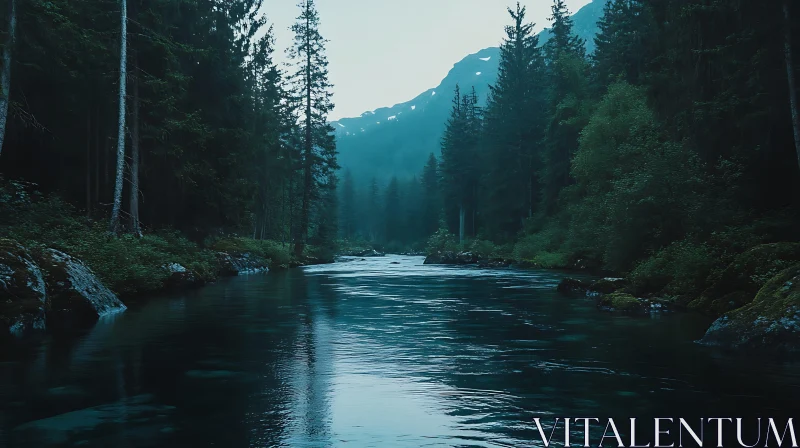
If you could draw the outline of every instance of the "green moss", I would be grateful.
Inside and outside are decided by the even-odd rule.
[[[800,348],[800,263],[778,273],[766,282],[750,304],[726,314],[713,323],[703,339],[705,343],[739,347],[762,347],[772,349],[796,351]]]
[[[711,286],[704,291],[701,296],[689,304],[690,308],[717,316],[747,304],[753,299],[758,291],[769,280],[785,269],[800,262],[800,243],[790,243],[784,242],[758,245],[740,254],[721,272],[712,278]]]
[[[599,300],[598,305],[599,307],[617,311],[637,313],[641,313],[645,311],[643,304],[633,296],[625,293],[613,293],[605,295]]]
[[[249,253],[270,261],[272,266],[289,265],[292,261],[292,254],[289,245],[274,241],[268,240],[255,240],[250,238],[238,237],[227,237],[210,241],[208,244],[213,250],[221,252],[227,252],[233,254]],[[311,254],[315,249],[308,245],[306,252]]]

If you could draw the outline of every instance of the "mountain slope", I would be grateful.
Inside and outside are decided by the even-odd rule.
[[[485,104],[490,84],[496,80],[498,71],[499,47],[490,47],[468,56],[457,63],[438,86],[428,90],[407,102],[365,113],[358,117],[342,119],[332,123],[336,130],[340,164],[351,171],[356,182],[365,183],[371,178],[386,179],[392,176],[409,177],[419,173],[431,152],[438,154],[440,149],[440,141],[451,106],[455,88],[458,83],[463,92],[468,92],[474,87],[482,104]],[[593,38],[597,31],[597,22],[601,16],[605,0],[594,0],[573,15],[576,33],[587,41],[587,51],[593,51]],[[546,42],[550,36],[549,30],[544,30],[540,35],[540,44]]]

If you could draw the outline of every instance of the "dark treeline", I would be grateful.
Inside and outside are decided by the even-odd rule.
[[[499,253],[545,265],[566,266],[576,259],[591,260],[598,266],[614,270],[661,269],[680,260],[685,275],[701,279],[717,262],[762,242],[796,239],[800,132],[795,75],[799,9],[789,2],[677,0],[609,0],[600,23],[595,52],[587,55],[584,42],[574,35],[570,15],[562,0],[556,0],[551,11],[552,38],[541,47],[522,6],[509,10],[511,18],[501,50],[500,72],[485,108],[479,108],[469,89],[457,89],[439,160],[433,157],[418,179],[366,186],[344,197],[349,221],[345,235],[408,243],[420,242],[442,225],[437,242],[491,241]],[[386,218],[375,222],[385,208]]]
[[[199,239],[228,231],[259,239],[294,242],[299,253],[306,243],[319,244],[333,240],[336,232],[336,149],[327,117],[332,107],[323,39],[318,32],[319,18],[312,0],[300,1],[294,41],[288,50],[292,63],[285,71],[274,63],[275,42],[266,18],[270,9],[262,0],[7,0],[3,1],[3,100],[7,107],[7,123],[2,113],[0,168],[5,177],[35,182],[44,193],[55,193],[82,210],[90,219],[110,223],[112,232],[137,232],[171,227]],[[113,214],[115,199],[119,199],[120,217],[116,225]],[[120,178],[122,187],[115,198],[115,186]]]

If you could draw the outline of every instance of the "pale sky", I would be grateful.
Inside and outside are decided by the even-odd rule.
[[[437,86],[457,61],[484,48],[499,45],[504,35],[504,28],[511,20],[505,8],[517,4],[512,0],[317,0],[316,5],[320,15],[322,36],[330,41],[327,46],[330,80],[334,86],[334,102],[336,106],[329,119],[360,116],[364,112],[408,101],[426,90]],[[285,62],[285,49],[291,44],[292,34],[289,28],[299,13],[296,0],[267,0],[264,5],[268,21],[275,26],[277,62]],[[536,32],[549,26],[551,0],[521,0],[522,4],[527,7],[527,21],[536,23]],[[591,0],[566,0],[571,12],[575,12]]]

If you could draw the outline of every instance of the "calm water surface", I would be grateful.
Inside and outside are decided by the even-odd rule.
[[[541,446],[533,417],[596,417],[788,416],[797,409],[800,396],[800,365],[723,353],[692,343],[703,334],[709,320],[690,315],[655,315],[644,319],[598,312],[589,299],[559,296],[554,289],[561,275],[551,272],[467,269],[423,266],[421,257],[389,256],[225,280],[192,293],[149,301],[76,336],[44,335],[0,346],[0,447],[80,446],[85,447],[450,447]]]

